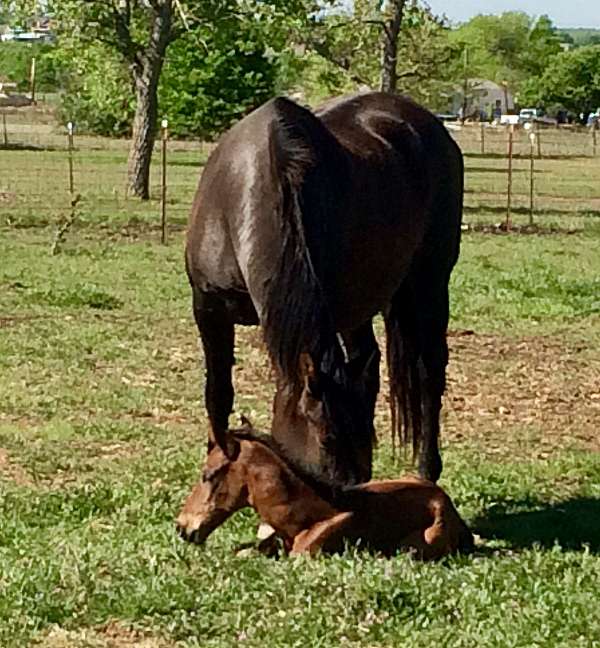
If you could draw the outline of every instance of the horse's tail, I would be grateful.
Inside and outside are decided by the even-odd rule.
[[[278,269],[269,282],[263,326],[266,345],[271,355],[288,383],[297,384],[299,379],[298,368],[301,353],[308,352],[313,360],[320,359],[329,347],[336,344],[334,324],[326,294],[328,278],[328,262],[323,250],[327,248],[331,223],[331,208],[335,188],[327,158],[337,144],[325,126],[309,111],[286,99],[278,98],[272,101],[275,113],[270,132],[270,151],[272,171],[280,191],[280,216],[281,242]]]
[[[392,425],[392,444],[395,451],[396,439],[402,444],[412,443],[413,457],[417,454],[422,438],[421,384],[419,379],[417,362],[419,354],[411,320],[412,309],[408,300],[403,304],[397,293],[384,317],[386,336],[386,350],[389,385],[389,397]]]
[[[322,401],[325,415],[329,424],[328,435],[324,442],[324,450],[337,466],[332,472],[344,480],[353,481],[366,477],[355,464],[356,450],[355,441],[360,447],[367,441],[357,438],[364,426],[346,415],[342,400],[349,390],[344,353],[338,341],[329,299],[336,265],[336,224],[340,202],[337,198],[345,161],[341,146],[321,121],[309,111],[288,100],[279,98],[273,101],[274,116],[270,131],[271,171],[280,192],[280,231],[281,241],[278,266],[268,285],[262,320],[265,341],[270,354],[286,383],[299,392],[303,386],[304,377],[300,375],[301,354],[308,354],[320,379],[318,399]]]

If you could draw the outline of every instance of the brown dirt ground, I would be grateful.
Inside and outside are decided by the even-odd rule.
[[[448,445],[456,442],[479,446],[482,452],[514,458],[518,456],[543,457],[567,447],[600,451],[600,355],[589,347],[559,336],[526,336],[514,337],[458,331],[449,333],[450,359],[443,413],[443,443]],[[243,409],[239,396],[251,394],[257,396],[261,388],[267,398],[272,392],[270,369],[258,331],[244,330],[237,341],[245,350],[244,358],[236,368],[237,409]],[[376,424],[380,439],[385,442],[391,424],[387,404],[387,379],[385,367],[382,366],[382,387],[378,404]],[[385,339],[379,339],[380,348],[384,347]]]
[[[40,648],[174,648],[177,644],[165,640],[159,637],[149,636],[115,622],[110,622],[102,626],[74,631],[69,631],[56,626],[41,635],[33,644]]]

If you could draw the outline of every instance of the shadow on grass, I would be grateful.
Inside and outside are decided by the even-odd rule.
[[[600,554],[600,499],[588,498],[575,498],[564,502],[540,506],[530,502],[518,502],[516,506],[536,506],[535,510],[514,512],[507,512],[503,507],[499,507],[474,520],[472,527],[475,532],[484,538],[489,539],[505,540],[517,548],[527,548],[537,544],[550,549],[557,542],[563,549],[579,550],[586,546],[595,554]]]
[[[22,143],[0,143],[0,150],[9,151],[29,151],[52,152],[60,151],[61,152],[66,152],[66,147],[59,147],[43,145],[37,145]]]

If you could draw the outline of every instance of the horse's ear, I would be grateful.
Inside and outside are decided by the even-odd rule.
[[[240,444],[229,431],[221,431],[216,435],[209,434],[208,450],[209,452],[216,446],[218,446],[230,461],[234,461],[239,454],[240,448]]]

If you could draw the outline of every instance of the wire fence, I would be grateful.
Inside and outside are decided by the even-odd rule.
[[[149,202],[132,199],[127,192],[127,163],[129,140],[97,137],[78,133],[76,124],[71,137],[66,124],[56,124],[50,111],[32,108],[0,111],[0,222],[17,227],[56,226],[56,247],[72,224],[122,230],[146,228],[158,231],[157,238],[166,239],[168,228],[180,228],[185,225],[201,169],[214,145],[199,141],[169,140],[166,124],[156,142],[151,173],[151,196]],[[464,219],[466,226],[490,226],[549,225],[554,227],[583,228],[589,219],[600,215],[600,153],[598,132],[583,128],[526,129],[477,125],[449,125],[450,132],[464,152],[466,170]]]

